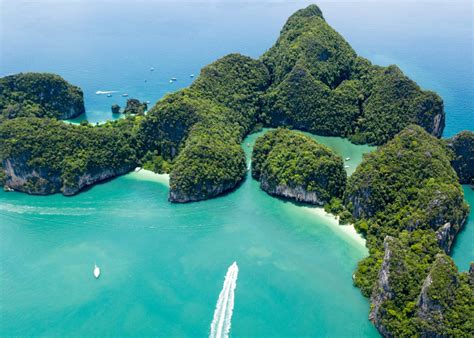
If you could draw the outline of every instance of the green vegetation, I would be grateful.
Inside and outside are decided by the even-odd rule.
[[[286,22],[275,45],[262,56],[262,60],[269,69],[272,77],[272,83],[278,85],[294,67],[298,63],[306,67],[314,78],[332,88],[337,87],[344,79],[348,79],[351,72],[352,65],[356,56],[354,51],[341,35],[329,26],[324,19],[320,10],[316,5],[311,5],[306,8],[295,12]]]
[[[259,110],[262,92],[268,85],[268,74],[262,63],[238,54],[231,54],[204,68],[201,75],[191,87],[165,97],[154,106],[140,125],[140,137],[145,149],[157,152],[164,160],[173,162],[170,174],[170,200],[180,202],[193,201],[212,197],[235,187],[245,176],[245,157],[240,145],[242,138],[255,126],[260,112]]]
[[[262,189],[272,194],[288,197],[301,201],[319,204],[327,203],[332,197],[341,197],[345,188],[346,178],[346,173],[343,166],[343,160],[330,149],[323,145],[319,144],[311,138],[300,133],[284,129],[278,129],[269,132],[257,139],[252,155],[252,176],[260,181]]]
[[[69,84],[64,79],[57,75],[45,73],[21,73],[0,78],[0,121],[6,119],[10,119],[18,117],[46,117],[62,119],[66,119],[75,117],[85,112],[83,100],[83,94],[80,88]]]
[[[463,183],[473,183],[473,132],[463,132],[446,142],[438,140],[444,128],[445,115],[442,100],[435,93],[422,90],[395,66],[379,67],[358,56],[344,39],[326,23],[319,8],[312,5],[293,14],[285,24],[275,45],[258,60],[236,54],[230,54],[205,67],[194,83],[188,88],[166,96],[145,114],[146,104],[130,98],[125,109],[127,118],[94,127],[83,121],[79,126],[62,123],[59,119],[72,118],[84,112],[82,91],[56,75],[36,73],[19,74],[0,78],[0,182],[17,190],[38,194],[61,192],[70,195],[95,182],[124,173],[139,165],[159,173],[170,172],[170,200],[176,202],[195,201],[213,197],[232,189],[242,181],[246,172],[245,155],[239,144],[247,133],[264,126],[297,128],[319,134],[349,137],[353,142],[383,145],[376,152],[368,155],[347,182],[342,159],[327,148],[301,134],[282,129],[270,132],[258,139],[252,155],[253,165],[252,174],[267,192],[317,204],[326,203],[325,209],[340,216],[341,222],[354,222],[357,229],[366,235],[370,255],[359,263],[354,282],[372,302],[371,318],[384,336],[473,336],[473,275],[458,272],[447,254],[468,212],[458,180]],[[112,111],[121,111],[115,104]]]
[[[360,263],[355,274],[355,284],[360,287],[363,294],[367,296],[371,295],[372,307],[371,317],[381,333],[385,335],[404,336],[417,335],[423,332],[426,323],[422,324],[415,314],[420,310],[417,300],[437,254],[449,251],[456,235],[464,223],[468,212],[468,207],[463,200],[463,193],[455,172],[450,165],[451,155],[443,141],[436,139],[419,126],[411,125],[405,129],[392,140],[372,153],[367,155],[348,181],[347,188],[344,194],[345,211],[339,207],[339,213],[350,211],[358,229],[365,232],[370,255]],[[442,315],[447,317],[447,312],[456,313],[457,319],[463,318],[467,320],[469,313],[465,303],[473,302],[472,293],[459,295],[460,299],[452,304]],[[467,337],[469,332],[461,325],[455,327]],[[442,330],[451,330],[446,325],[436,333],[441,334]],[[331,203],[333,208],[337,210],[337,203]],[[461,279],[465,277],[455,275]]]
[[[353,140],[364,143],[383,144],[409,124],[416,123],[435,136],[440,137],[444,128],[445,113],[442,99],[434,93],[429,91],[422,91],[416,83],[405,76],[398,67],[393,65],[386,68],[377,67],[372,79],[368,81],[371,85],[370,94],[362,106],[362,113],[356,124]],[[364,70],[364,76],[370,76],[368,72]],[[356,73],[353,77],[357,78],[361,75]]]
[[[452,162],[452,165],[458,175],[461,184],[469,184],[474,185],[474,132],[470,131],[462,131],[447,141],[449,147],[453,150],[454,154]]]
[[[0,143],[2,166],[12,168],[6,179],[8,185],[18,190],[33,193],[52,193],[61,191],[66,194],[74,193],[85,185],[91,184],[85,176],[101,175],[104,171],[125,173],[137,164],[137,154],[135,149],[131,146],[134,142],[133,122],[125,119],[115,122],[110,122],[98,127],[73,125],[47,118],[17,118],[1,122],[0,127]]]
[[[368,60],[358,57],[346,41],[326,23],[318,7],[313,5],[298,11],[288,19],[275,45],[260,58],[270,71],[272,82],[266,96],[263,121],[272,126],[286,126],[305,130],[320,134],[348,137],[355,143],[384,144],[405,127],[412,123],[419,124],[435,136],[440,137],[444,128],[445,117],[442,100],[434,93],[422,90],[402,73],[396,66],[382,67],[373,66]]]
[[[167,96],[161,100],[137,123],[138,133],[129,146],[134,149],[143,165],[158,172],[171,171],[171,196],[179,196],[182,201],[187,193],[204,198],[211,197],[222,190],[219,185],[228,187],[241,181],[244,175],[241,162],[242,150],[237,151],[242,138],[251,131],[262,126],[285,126],[327,135],[350,137],[354,142],[382,144],[409,123],[417,123],[436,136],[440,135],[444,126],[444,114],[441,100],[435,94],[422,91],[415,83],[404,76],[395,66],[386,68],[373,66],[370,62],[357,56],[347,42],[325,22],[319,7],[312,5],[293,14],[284,26],[277,42],[258,60],[236,54],[230,54],[205,67],[191,87]],[[29,116],[59,118],[72,117],[83,111],[82,92],[56,76],[45,74],[20,74],[0,79],[0,109],[3,117]],[[147,106],[137,100],[129,99],[123,113],[142,116]],[[198,145],[209,147],[210,157],[197,156]],[[187,168],[210,168],[193,175]],[[220,154],[224,149],[223,144],[229,149],[228,154]],[[235,154],[237,160],[228,160],[229,154]],[[120,108],[114,105],[113,109],[116,113]],[[210,182],[216,186],[208,190]],[[195,189],[205,189],[201,194]],[[219,138],[211,141],[210,136]],[[77,108],[79,100],[82,108]]]

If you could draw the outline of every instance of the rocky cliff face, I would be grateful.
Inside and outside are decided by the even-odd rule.
[[[184,203],[198,201],[207,199],[215,197],[227,191],[231,190],[236,187],[238,183],[232,182],[228,182],[212,183],[207,183],[203,185],[196,186],[192,191],[185,191],[181,189],[174,187],[170,187],[169,195],[168,200],[175,203]]]
[[[325,203],[317,193],[313,191],[307,191],[304,187],[300,185],[292,186],[271,183],[266,176],[262,175],[260,178],[260,185],[261,189],[265,191],[271,195],[278,196],[295,200],[299,202],[303,202],[317,205],[321,206],[325,204]]]
[[[19,158],[3,160],[2,165],[5,175],[5,179],[4,186],[5,188],[37,195],[45,195],[59,192],[61,188],[61,184],[60,173],[56,172],[52,172],[46,169],[32,169],[26,164],[26,160],[23,156]]]
[[[49,170],[45,168],[31,168],[26,162],[24,158],[17,158],[15,159],[7,159],[2,162],[2,166],[5,173],[5,178],[4,187],[9,190],[11,189],[18,191],[36,195],[47,195],[61,192],[66,196],[74,195],[84,188],[98,182],[124,174],[130,171],[134,167],[129,165],[114,169],[110,168],[102,168],[89,171],[77,177],[73,185],[65,183],[61,176],[61,173]]]
[[[370,311],[369,318],[374,324],[382,335],[385,337],[391,337],[391,335],[383,324],[383,318],[385,314],[382,306],[385,301],[393,299],[395,295],[390,284],[390,277],[392,273],[398,273],[394,269],[392,260],[393,254],[393,247],[396,241],[392,236],[387,236],[384,241],[384,256],[380,271],[379,271],[377,283],[374,288],[371,297],[372,306]]]
[[[460,224],[460,226],[454,226],[449,222],[446,223],[442,226],[436,231],[436,235],[438,242],[439,246],[448,254],[449,254],[451,247],[460,228],[465,224],[467,218],[467,214],[463,220]]]
[[[448,146],[453,150],[454,154],[454,158],[451,163],[453,167],[458,175],[460,183],[463,184],[474,184],[474,132],[470,131],[462,131],[456,135],[452,138],[448,140]]]
[[[457,272],[451,259],[447,256],[442,254],[438,254],[424,282],[416,305],[417,309],[416,314],[422,337],[445,337],[450,335],[447,332],[447,325],[446,321],[448,320],[446,312],[451,307],[456,295],[456,291],[459,286],[459,282]]]

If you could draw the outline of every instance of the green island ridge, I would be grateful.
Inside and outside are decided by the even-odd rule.
[[[252,176],[260,181],[262,189],[272,195],[280,196],[293,199],[297,201],[320,205],[327,203],[334,197],[342,197],[346,182],[346,173],[344,169],[342,158],[327,147],[318,143],[309,137],[297,132],[286,129],[278,129],[266,133],[256,141],[252,154]]]
[[[71,85],[58,75],[43,73],[21,73],[0,78],[0,122],[6,119],[10,119],[18,117],[45,117],[61,119],[69,119],[77,117],[85,112],[82,90],[78,87]]]
[[[383,144],[410,123],[418,124],[437,137],[442,135],[445,117],[442,101],[436,94],[422,90],[395,66],[383,67],[373,66],[368,60],[358,57],[346,41],[326,23],[318,6],[312,5],[293,14],[284,26],[276,43],[258,60],[237,54],[230,54],[205,67],[198,78],[190,87],[164,97],[151,108],[143,119],[136,119],[133,129],[137,142],[130,144],[139,156],[135,165],[143,164],[159,172],[170,171],[170,202],[187,202],[211,198],[235,188],[245,177],[244,153],[239,144],[245,135],[261,126],[294,128],[320,134],[348,137],[355,143]],[[31,192],[27,186],[12,181],[16,175],[14,165],[5,170],[5,185],[18,191]],[[3,152],[2,162],[14,155]],[[1,95],[11,98],[10,90],[4,90]],[[39,172],[45,168],[29,167],[31,171]],[[36,74],[40,78],[48,75]],[[47,190],[51,193],[61,190]]]
[[[291,15],[285,24],[276,43],[257,60],[238,54],[227,55],[203,68],[200,75],[190,87],[165,96],[144,114],[146,107],[137,100],[132,102],[125,118],[95,126],[85,123],[70,125],[58,120],[74,117],[84,111],[82,92],[56,75],[36,73],[18,74],[0,79],[0,179],[5,188],[33,194],[61,193],[72,196],[89,185],[129,172],[138,165],[159,173],[170,173],[169,201],[174,202],[191,202],[215,197],[238,187],[248,172],[241,142],[246,135],[263,127],[286,128],[268,132],[257,141],[252,156],[252,176],[260,180],[262,188],[271,194],[325,206],[326,211],[338,215],[341,223],[351,222],[366,237],[370,255],[360,262],[353,281],[371,301],[370,319],[383,336],[469,337],[474,335],[474,266],[469,272],[459,273],[448,255],[458,232],[462,229],[469,212],[460,183],[473,183],[473,132],[463,132],[448,140],[440,140],[444,128],[445,116],[442,99],[435,93],[423,90],[396,66],[380,67],[357,55],[344,38],[328,25],[318,7],[311,5]],[[327,148],[301,134],[287,129],[297,129],[317,134],[345,137],[356,143],[379,145],[378,149],[366,156],[353,175],[347,179],[342,159]]]
[[[341,210],[341,203],[333,200],[326,210],[341,214],[349,213],[357,229],[365,234],[370,255],[360,262],[354,277],[355,284],[360,287],[363,294],[371,298],[370,318],[383,336],[472,336],[474,327],[471,315],[474,309],[474,285],[467,283],[467,273],[458,273],[451,258],[447,255],[457,234],[465,223],[469,209],[463,198],[463,192],[456,173],[450,164],[452,154],[443,142],[430,135],[419,126],[411,125],[406,128],[385,145],[367,155],[348,181],[343,200],[345,210]],[[448,285],[451,290],[435,289],[434,280]],[[432,293],[449,292],[451,296],[442,300],[445,305],[439,306],[441,295]],[[439,317],[442,322],[432,322],[429,316]],[[471,267],[471,279],[474,272]]]

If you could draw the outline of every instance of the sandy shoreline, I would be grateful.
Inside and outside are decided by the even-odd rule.
[[[164,184],[169,187],[169,174],[158,174],[146,169],[140,169],[142,170],[132,172],[127,175],[129,176],[139,180],[155,182],[159,183]]]
[[[340,225],[338,219],[333,215],[326,212],[323,208],[317,207],[307,207],[303,206],[302,209],[328,221],[332,230],[350,241],[365,248],[366,246],[366,240],[357,232],[352,224]],[[141,169],[141,170],[134,172],[129,173],[128,176],[132,177],[135,179],[146,181],[155,182],[165,185],[169,187],[169,174],[157,174],[149,170]]]
[[[320,217],[328,220],[330,224],[330,228],[339,234],[350,240],[350,241],[362,246],[365,248],[366,244],[366,240],[357,232],[352,224],[340,225],[338,219],[333,215],[326,212],[323,208],[307,207],[302,207],[312,213]]]

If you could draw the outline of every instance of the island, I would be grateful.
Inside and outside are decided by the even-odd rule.
[[[0,78],[0,120],[22,117],[46,117],[60,119],[71,119],[83,114],[85,110],[82,90],[78,87],[70,84],[58,75],[45,73],[21,73]]]
[[[271,195],[285,197],[298,201],[322,206],[330,201],[334,197],[342,197],[346,182],[346,175],[342,158],[327,147],[318,143],[309,137],[297,132],[286,129],[278,129],[268,132],[256,140],[252,155],[252,176],[259,181],[262,189]]]
[[[411,124],[386,144],[366,156],[349,180],[343,197],[345,208],[351,213],[357,229],[365,234],[370,255],[360,262],[354,277],[354,282],[371,301],[370,318],[383,336],[468,336],[473,329],[471,315],[474,308],[474,286],[467,281],[474,278],[472,268],[469,277],[467,273],[458,273],[451,258],[447,256],[458,233],[465,223],[469,209],[463,198],[463,192],[456,173],[450,164],[453,156],[442,140],[437,139],[418,126]],[[429,318],[439,318],[434,322]]]
[[[190,202],[214,197],[236,188],[245,177],[246,171],[243,151],[239,143],[247,134],[263,126],[298,129],[320,134],[347,137],[356,143],[383,144],[409,124],[416,123],[436,137],[440,137],[444,128],[445,114],[441,98],[433,92],[422,90],[395,66],[384,67],[374,66],[367,60],[358,56],[342,36],[329,26],[316,5],[312,5],[293,14],[285,24],[276,43],[258,60],[238,54],[230,54],[203,68],[200,75],[190,87],[168,95],[157,102],[144,116],[129,120],[135,125],[124,132],[133,134],[128,145],[137,155],[136,164],[169,171],[170,175],[170,202]],[[22,154],[24,160],[10,161],[13,165],[3,167],[6,186],[15,190],[30,192],[18,182],[12,188],[9,177],[18,176],[16,170],[36,172],[47,170],[34,161],[27,161],[28,154]],[[2,142],[14,140],[14,129],[0,135]],[[41,116],[45,118],[62,119],[66,112]],[[9,107],[17,100],[18,105],[24,101],[13,95],[9,95]],[[143,110],[139,102],[130,102],[129,107],[136,113],[135,109]],[[36,189],[42,193],[60,192],[58,189]],[[4,153],[2,157],[3,164],[12,154]],[[0,108],[3,116],[8,109],[3,104]],[[45,148],[43,152],[54,153],[55,148]],[[10,120],[22,114],[7,114]],[[43,79],[45,74],[29,74]],[[31,92],[37,90],[31,81]],[[79,154],[82,149],[70,149]],[[58,128],[58,133],[64,133],[63,128]],[[119,128],[117,123],[109,128]]]
[[[72,195],[93,184],[128,172],[139,166],[170,174],[169,200],[176,203],[193,202],[216,197],[237,188],[247,175],[245,156],[241,143],[246,135],[263,127],[284,128],[269,132],[258,140],[253,153],[252,176],[260,181],[262,188],[271,194],[320,205],[344,222],[350,222],[366,237],[369,256],[360,262],[353,277],[354,283],[371,302],[369,317],[383,336],[469,337],[474,335],[474,266],[467,272],[459,272],[448,254],[469,213],[460,183],[473,183],[473,132],[463,132],[448,140],[440,140],[445,124],[443,101],[436,93],[422,89],[396,66],[380,67],[357,55],[351,47],[326,21],[316,4],[295,12],[285,24],[276,43],[257,60],[236,53],[227,55],[204,67],[192,85],[162,98],[149,110],[139,101],[128,101],[125,118],[93,126],[86,121],[77,126],[61,122],[84,112],[82,91],[56,75],[39,73],[16,74],[0,79],[0,182],[6,189],[41,195],[56,193]],[[341,158],[309,137],[288,129],[297,129],[317,134],[345,137],[355,142],[380,146],[365,157],[352,176],[347,179]]]

